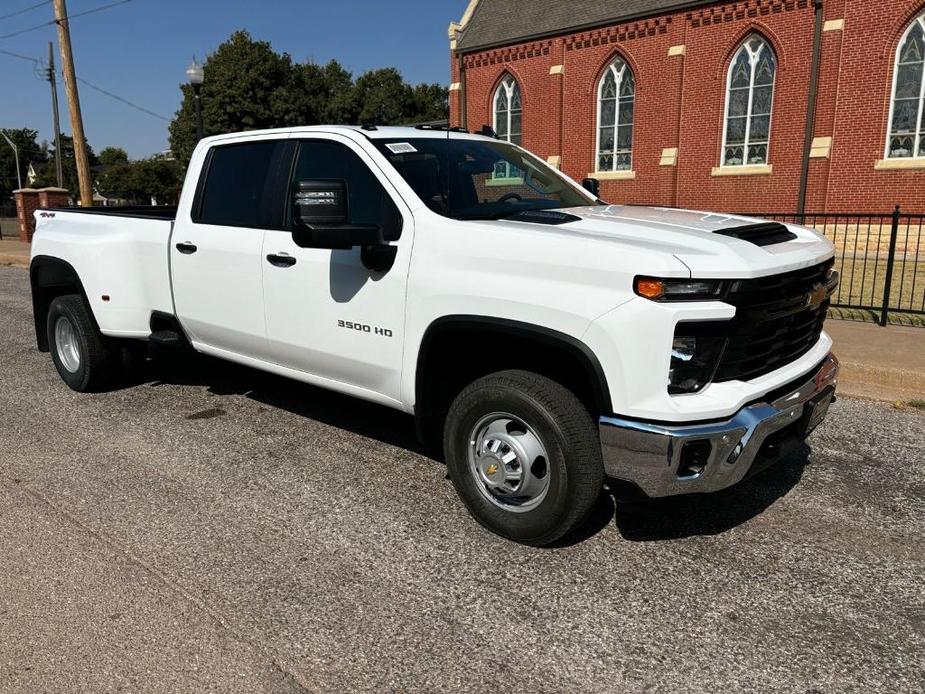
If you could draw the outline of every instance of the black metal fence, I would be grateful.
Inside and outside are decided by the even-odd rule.
[[[832,303],[834,307],[874,317],[881,326],[886,325],[891,313],[911,317],[925,315],[925,214],[905,214],[897,206],[891,214],[785,213],[749,213],[750,216],[804,225],[815,229],[833,242],[836,248],[836,268],[840,273],[840,283]]]
[[[4,225],[3,220],[12,220],[17,217],[17,213],[15,204],[0,203],[0,240],[2,240],[4,236],[3,232],[4,230]],[[8,229],[14,226],[11,221],[8,225]]]

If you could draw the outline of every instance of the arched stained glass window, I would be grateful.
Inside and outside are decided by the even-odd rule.
[[[599,172],[628,170],[632,169],[632,149],[633,117],[635,93],[635,80],[631,69],[622,58],[616,57],[605,71],[598,86],[598,118],[596,167]]]
[[[521,145],[522,137],[522,103],[520,87],[516,80],[512,76],[506,75],[496,89],[493,101],[493,127],[498,137],[516,145]],[[523,172],[505,161],[498,161],[492,179],[512,179],[521,177]]]
[[[776,61],[772,48],[764,39],[756,34],[748,38],[735,54],[730,64],[727,79],[726,115],[724,125],[722,166],[762,165],[767,164],[776,66]]]
[[[914,20],[904,34],[898,45],[895,61],[891,107],[886,155],[887,158],[925,158],[925,79],[922,74],[925,69],[925,13]]]
[[[520,88],[516,80],[510,76],[506,76],[499,85],[495,93],[493,107],[494,130],[501,139],[520,145],[522,130],[522,108]]]

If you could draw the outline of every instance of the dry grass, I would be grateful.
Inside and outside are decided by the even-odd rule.
[[[836,256],[836,268],[840,274],[840,284],[833,303],[880,307],[882,303],[886,278],[887,260],[881,259]],[[894,265],[890,296],[890,307],[923,311],[925,302],[925,257],[918,262],[897,259]]]
[[[825,223],[813,224],[811,217],[805,224],[822,233],[835,244],[840,253],[888,257],[892,220],[888,218],[881,220],[855,220],[848,223]],[[896,251],[897,257],[906,256],[911,260],[918,256],[925,260],[925,220],[918,220],[909,224],[901,224],[897,229]]]

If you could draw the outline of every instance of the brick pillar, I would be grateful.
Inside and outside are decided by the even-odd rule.
[[[49,208],[64,207],[68,205],[69,199],[69,193],[66,189],[53,187],[49,187],[38,190],[38,194],[39,208]]]
[[[39,191],[29,188],[12,191],[16,202],[17,211],[17,215],[19,223],[19,239],[25,242],[31,242],[35,229],[34,212],[39,208]]]

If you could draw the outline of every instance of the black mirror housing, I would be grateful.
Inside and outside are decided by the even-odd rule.
[[[582,187],[585,189],[597,198],[599,198],[600,184],[599,180],[591,177],[587,177],[582,180]]]
[[[304,248],[320,248],[345,250],[360,246],[378,245],[383,243],[381,226],[375,225],[351,225],[321,226],[308,227],[303,224],[297,222],[292,232],[293,241],[298,246]]]
[[[347,249],[359,246],[383,244],[382,229],[379,225],[349,225],[348,189],[345,181],[336,179],[313,179],[299,181],[296,187],[294,203],[293,240],[296,245],[306,248]]]

